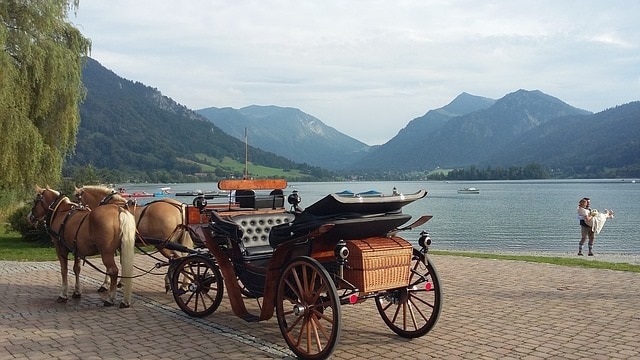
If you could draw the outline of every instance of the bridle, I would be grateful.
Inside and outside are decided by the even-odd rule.
[[[30,221],[34,223],[40,221],[44,220],[45,224],[45,228],[49,231],[49,226],[52,221],[56,211],[64,199],[68,197],[62,193],[58,195],[56,199],[52,203],[48,205],[45,203],[44,194],[45,189],[42,192],[38,193],[35,200],[29,216]],[[40,218],[36,217],[36,207],[41,206],[45,213]]]

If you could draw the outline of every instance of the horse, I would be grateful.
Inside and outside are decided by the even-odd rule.
[[[599,213],[597,209],[591,209],[590,214],[592,217],[591,221],[592,231],[597,234],[599,234],[603,227],[607,219],[610,219],[614,217],[614,211],[609,209],[604,209],[604,211]]]
[[[174,199],[162,198],[141,206],[133,205],[133,211],[136,221],[136,226],[138,233],[138,243],[146,244],[145,239],[159,241],[155,245],[159,252],[168,259],[174,259],[184,256],[184,253],[166,248],[167,242],[175,242],[189,249],[194,248],[193,240],[186,225],[186,205]],[[86,185],[75,189],[75,196],[78,202],[91,208],[95,209],[105,204],[115,204],[122,207],[127,206],[128,200],[120,195],[116,190],[105,186],[95,185]],[[170,289],[169,273],[165,277],[165,291]]]
[[[28,216],[29,221],[33,224],[44,221],[46,229],[55,246],[57,257],[60,263],[61,277],[61,292],[56,301],[61,303],[68,301],[68,256],[71,252],[74,256],[74,263],[75,285],[72,298],[81,298],[80,275],[80,260],[84,260],[87,256],[100,255],[110,281],[110,285],[103,306],[111,306],[115,303],[119,270],[115,260],[116,251],[120,250],[120,263],[122,270],[123,299],[120,304],[120,308],[127,308],[131,306],[133,265],[135,246],[135,220],[132,214],[115,205],[106,206],[93,210],[73,202],[66,196],[48,187],[44,188],[36,187],[36,197],[32,208]]]

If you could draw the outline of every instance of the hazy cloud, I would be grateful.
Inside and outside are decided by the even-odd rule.
[[[461,92],[496,98],[519,89],[538,89],[580,108],[599,111],[640,98],[640,1],[626,1],[409,1],[220,1],[117,0],[106,2],[81,2],[77,15],[69,18],[93,42],[92,57],[119,75],[155,87],[178,102],[194,109],[212,106],[238,108],[253,104],[297,107],[344,133],[370,144],[385,143],[412,119],[448,103]]]

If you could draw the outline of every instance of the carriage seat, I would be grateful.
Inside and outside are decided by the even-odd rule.
[[[238,215],[231,217],[230,220],[238,225],[241,230],[239,237],[240,241],[245,253],[244,255],[249,257],[270,254],[274,251],[269,242],[269,233],[274,226],[289,223],[295,219],[294,214],[286,212],[279,212],[275,213],[255,214]]]

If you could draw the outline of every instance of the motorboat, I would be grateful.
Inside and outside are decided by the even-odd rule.
[[[468,187],[461,189],[457,190],[457,193],[460,194],[479,194],[480,192],[480,190],[478,188],[474,187]]]
[[[156,192],[152,195],[155,197],[162,197],[160,198],[167,197],[174,197],[177,195],[173,193],[172,193],[170,187],[162,187],[159,192]]]

